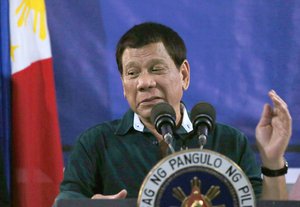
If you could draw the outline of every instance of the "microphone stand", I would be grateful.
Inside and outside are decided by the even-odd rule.
[[[200,134],[198,137],[199,140],[200,150],[202,150],[207,141],[207,139],[205,135],[204,134]]]
[[[172,145],[173,135],[172,134],[168,132],[169,133],[167,133],[163,136],[164,140],[168,145],[168,147],[171,152],[171,154],[175,152],[175,151]]]

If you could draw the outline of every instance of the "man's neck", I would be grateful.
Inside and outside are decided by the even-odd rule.
[[[150,120],[145,120],[140,117],[139,117],[141,121],[148,130],[156,137],[159,142],[163,140],[163,138],[161,134],[159,134],[155,128],[155,127]]]

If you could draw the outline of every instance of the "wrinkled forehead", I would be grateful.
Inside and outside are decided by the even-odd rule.
[[[162,42],[157,42],[159,43],[154,43],[148,44],[142,47],[138,48],[126,48],[123,53],[122,58],[122,65],[123,67],[129,64],[130,63],[131,64],[136,61],[141,62],[152,60],[154,59],[158,61],[159,60],[169,59],[171,58],[167,51]]]

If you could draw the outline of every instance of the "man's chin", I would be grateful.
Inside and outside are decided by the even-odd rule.
[[[146,107],[139,107],[136,112],[139,116],[140,118],[145,119],[150,119],[151,113],[151,109],[152,111],[153,106],[148,106]]]
[[[150,120],[151,115],[151,111],[154,106],[159,103],[163,102],[165,101],[161,100],[159,101],[153,102],[143,103],[145,104],[140,104],[137,108],[136,113],[141,117],[144,119],[148,119]]]

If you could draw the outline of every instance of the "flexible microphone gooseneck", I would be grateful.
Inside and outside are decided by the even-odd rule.
[[[172,106],[165,102],[164,102],[156,104],[152,109],[151,112],[151,121],[154,125],[158,133],[162,135],[164,140],[168,145],[168,146],[172,153],[176,152],[175,151],[172,145],[173,139],[173,131],[176,125],[176,114]]]
[[[204,102],[200,102],[194,106],[191,112],[191,117],[193,125],[194,130],[197,134],[199,141],[200,149],[203,149],[203,147],[206,143],[208,134],[212,132],[214,130],[215,120],[216,113],[214,108],[211,104]]]

